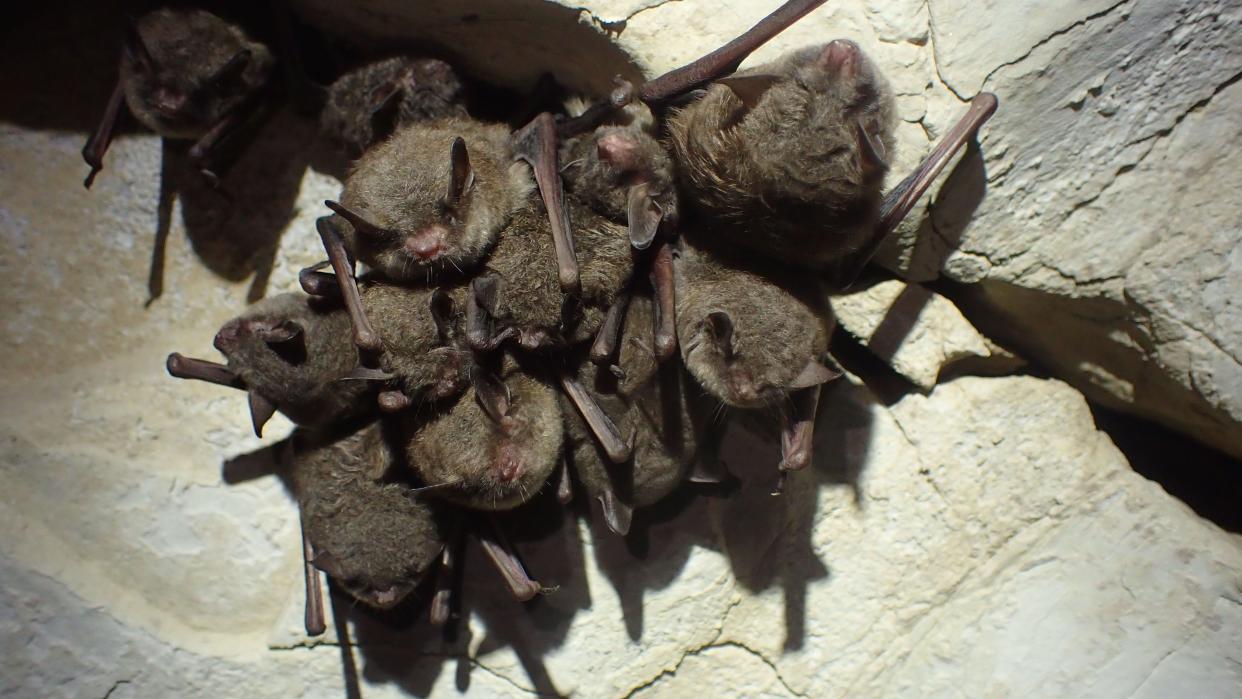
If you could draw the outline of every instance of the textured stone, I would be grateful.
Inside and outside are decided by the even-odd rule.
[[[899,373],[924,390],[931,390],[944,370],[968,360],[974,372],[1009,373],[1023,363],[981,335],[949,300],[919,285],[890,280],[832,298],[831,306],[840,326]]]
[[[242,397],[226,389],[172,380],[162,372],[169,351],[210,357],[216,327],[243,307],[248,297],[296,288],[296,270],[323,257],[312,222],[340,184],[310,167],[312,123],[281,114],[239,168],[234,204],[182,181],[183,195],[159,203],[185,159],[149,135],[122,134],[88,195],[79,151],[112,65],[94,57],[89,41],[48,57],[46,37],[94,37],[101,18],[89,12],[43,18],[12,38],[0,82],[15,99],[0,106],[0,238],[5,362],[0,366],[0,696],[217,697],[343,697],[355,681],[367,697],[450,695],[678,696],[691,693],[814,697],[960,695],[1235,696],[1242,692],[1242,541],[1204,521],[1135,473],[1095,426],[1081,396],[1065,384],[1035,378],[960,378],[887,406],[845,379],[828,387],[820,410],[816,465],[794,476],[782,498],[770,497],[777,451],[738,430],[723,451],[744,484],[733,499],[676,500],[638,519],[632,551],[597,518],[560,520],[556,515],[520,534],[519,546],[533,571],[560,590],[523,609],[509,599],[476,546],[469,547],[465,629],[451,644],[424,623],[391,628],[346,602],[337,610],[348,622],[308,644],[300,632],[301,566],[294,506],[270,468],[270,448],[290,429],[277,417],[261,441],[250,434]],[[1045,97],[1065,87],[1040,72],[1100,66],[1117,47],[1095,50],[1081,42],[1136,41],[1132,60],[1150,76],[1159,54],[1134,27],[1165,27],[1163,9],[1127,5],[1098,17],[1037,26],[1058,33],[984,83],[1005,83],[1007,104],[1026,105],[984,139],[990,177],[985,223],[952,258],[1001,279],[1006,265],[1053,249],[1030,246],[1053,228],[1038,205],[1046,198],[1048,217],[1074,208],[1072,183],[1103,172],[1081,166],[1077,153],[1090,141],[1072,119],[1040,126],[1031,119]],[[1197,353],[1203,336],[1230,352],[1230,237],[1136,241],[1125,292],[1149,319],[1167,357],[1187,356],[1190,386],[1210,379],[1224,397],[1231,365]],[[1161,78],[1185,72],[1187,90],[1169,89],[1164,101],[1117,105],[1128,126],[1101,143],[1090,162],[1109,163],[1110,150],[1131,137],[1152,150],[1121,175],[1102,177],[1083,217],[1132,185],[1177,189],[1160,164],[1187,163],[1187,174],[1231,178],[1228,148],[1194,147],[1226,124],[1232,87],[1187,113],[1208,95],[1193,86],[1228,72],[1227,53],[1219,63],[1161,67]],[[504,66],[517,82],[564,57],[551,45],[558,32],[585,32],[576,52],[608,40],[642,57],[644,70],[667,68],[749,24],[767,8],[744,2],[703,10],[698,2],[632,3],[582,12],[555,6],[543,36]],[[832,3],[773,48],[855,34],[896,75],[907,166],[961,104],[935,75],[927,4]],[[1225,205],[1188,186],[1174,209],[1155,202],[1117,215],[1235,222]],[[1031,292],[1068,305],[1031,303],[1021,315],[1050,323],[1080,313],[1088,299],[1066,285]],[[504,25],[500,4],[480,16],[475,31],[531,28],[530,18]],[[158,296],[151,299],[154,233],[166,219]],[[1020,232],[1011,258],[972,253]],[[1213,38],[1188,32],[1169,39],[1189,56]],[[970,87],[969,50],[954,55],[954,86]],[[43,57],[41,78],[27,84],[15,61]],[[1035,136],[1061,155],[1039,172]],[[626,61],[587,65],[576,57],[585,82]],[[1095,365],[1119,386],[1130,380],[1106,356]],[[1103,208],[1071,240],[1111,225]],[[1102,306],[1122,334],[1131,309]],[[1187,8],[1190,29],[1211,28],[1209,17]],[[537,2],[504,4],[514,16]]]

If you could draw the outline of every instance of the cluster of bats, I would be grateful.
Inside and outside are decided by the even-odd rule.
[[[227,364],[169,355],[168,372],[246,391],[256,434],[277,410],[299,426],[290,440],[290,484],[300,506],[306,564],[308,632],[325,629],[317,567],[363,603],[393,607],[424,583],[432,587],[430,617],[443,624],[451,615],[463,535],[473,532],[515,596],[523,601],[545,590],[526,570],[492,514],[520,507],[547,486],[566,504],[578,490],[597,503],[610,530],[625,535],[633,511],[661,500],[684,482],[718,480],[708,452],[713,415],[722,404],[777,420],[781,436],[780,475],[808,466],[820,386],[838,376],[828,356],[831,290],[848,284],[953,156],[996,109],[996,97],[982,93],[922,165],[886,195],[882,190],[894,144],[895,102],[885,80],[856,44],[844,39],[791,52],[768,64],[737,71],[746,55],[824,0],[790,0],[746,33],[697,61],[638,86],[620,80],[610,96],[541,112],[518,130],[472,117],[457,71],[441,60],[399,54],[360,65],[319,90],[321,131],[355,158],[338,201],[316,222],[328,260],[300,273],[304,293],[265,298],[222,327],[213,341]],[[212,13],[186,8],[157,10],[134,21],[124,43],[117,84],[101,125],[83,151],[94,179],[122,108],[164,138],[192,139],[191,160],[214,174],[214,154],[270,93],[278,53]]]

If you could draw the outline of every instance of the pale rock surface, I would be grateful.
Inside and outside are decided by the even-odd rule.
[[[973,373],[1009,374],[1023,363],[978,332],[950,300],[918,284],[887,280],[831,298],[831,306],[839,326],[900,374],[925,391],[930,391],[946,369],[967,362]]]
[[[162,209],[159,178],[184,163],[148,135],[122,135],[92,193],[81,191],[83,129],[0,123],[0,226],[4,357],[0,378],[0,695],[19,697],[341,697],[356,680],[366,697],[571,693],[583,697],[720,695],[771,696],[1238,696],[1242,684],[1242,538],[1222,532],[1134,473],[1094,423],[1082,397],[1062,382],[1030,378],[961,378],[885,407],[861,386],[840,380],[826,389],[817,432],[817,464],[792,479],[783,498],[771,498],[776,451],[737,431],[724,450],[744,485],[734,498],[671,503],[650,514],[639,561],[598,520],[567,520],[543,539],[518,541],[531,569],[559,590],[525,609],[508,599],[475,545],[467,555],[469,624],[453,644],[422,623],[394,631],[345,603],[350,653],[327,641],[307,644],[298,632],[301,567],[295,508],[267,462],[288,423],[277,417],[262,441],[250,434],[242,396],[226,389],[169,379],[162,360],[172,349],[211,358],[211,335],[253,295],[295,289],[297,269],[323,257],[312,223],[340,184],[305,167],[311,125],[285,116],[270,128],[281,135],[240,166],[245,181],[261,182],[236,209],[196,189]],[[1201,328],[1228,312],[1228,294],[1210,263],[1213,247],[1149,245],[1146,306]],[[832,4],[813,29],[858,30],[883,58],[930,77],[926,4],[891,5]],[[905,133],[923,138],[919,119],[942,127],[960,105],[941,88],[916,85],[901,86]],[[1205,273],[1214,310],[1201,313],[1158,293],[1161,264]],[[693,1],[631,8],[622,38],[654,36],[662,13],[690,17]],[[147,305],[154,230],[167,219],[161,295]],[[748,3],[729,3],[716,20],[743,26],[763,13]],[[1152,323],[1171,346],[1197,347],[1176,322]],[[1210,117],[1226,90],[1183,122]],[[693,53],[702,39],[688,32],[675,48]],[[1027,145],[1018,140],[992,154],[1011,159]],[[1186,135],[1154,138],[1152,156]],[[1072,25],[1065,38],[1103,18]],[[67,89],[42,79],[40,89]]]

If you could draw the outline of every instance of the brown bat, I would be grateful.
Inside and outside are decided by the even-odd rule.
[[[568,462],[589,496],[600,503],[608,527],[622,536],[629,531],[633,510],[658,502],[686,480],[705,424],[702,402],[697,400],[698,390],[677,364],[659,364],[654,349],[654,301],[646,294],[636,294],[629,302],[624,324],[626,331],[616,367],[604,368],[586,362],[579,364],[579,381],[590,389],[599,405],[630,438],[631,457],[616,464],[594,437],[588,425],[575,410],[564,409]]]
[[[576,237],[581,244],[581,284],[577,296],[566,296],[559,285],[558,268],[546,213],[533,199],[527,207],[515,212],[479,274],[472,282],[472,300],[468,301],[466,330],[469,341],[477,350],[488,351],[511,337],[525,350],[544,350],[574,345],[590,340],[602,325],[607,311],[627,285],[634,268],[634,254],[620,226],[600,216],[575,200],[568,203],[577,227]]]
[[[861,247],[877,223],[887,163],[894,146],[895,107],[890,87],[868,58],[851,41],[841,40],[792,52],[774,62],[734,74],[712,84],[701,98],[673,115],[669,122],[670,139],[680,178],[697,216],[710,224],[713,247],[727,246],[754,252],[803,268],[817,269]]]
[[[458,395],[467,388],[472,361],[462,329],[467,289],[462,283],[442,288],[427,288],[411,285],[388,283],[372,277],[364,277],[358,285],[360,304],[368,318],[374,318],[372,329],[379,341],[378,369],[360,367],[351,374],[351,379],[382,382],[386,387],[379,394],[379,406],[388,413],[402,410],[417,402],[436,401]],[[339,298],[342,291],[338,276],[317,271],[318,266],[303,270],[300,277],[304,290],[313,295]]]
[[[839,375],[824,365],[834,320],[827,303],[827,291],[822,282],[808,274],[744,264],[737,258],[724,259],[693,246],[694,235],[690,234],[676,259],[677,328],[682,357],[687,369],[709,393],[727,405],[746,409],[769,408],[779,410],[783,422],[781,471],[802,469],[810,463],[813,420],[820,385]]]
[[[544,381],[524,373],[516,364],[509,360],[497,377],[481,367],[475,374],[474,386],[452,405],[421,413],[411,412],[401,417],[406,460],[435,496],[478,510],[508,510],[525,502],[540,490],[557,464],[562,442],[561,418],[554,388]]]
[[[990,115],[995,106],[995,96],[981,95],[941,148],[919,170],[932,173],[919,178],[918,192],[895,207],[893,195],[882,197],[883,183],[894,148],[895,106],[890,87],[867,56],[850,40],[840,40],[792,52],[775,61],[719,80],[698,100],[673,115],[669,122],[670,141],[683,187],[702,224],[702,244],[716,249],[731,248],[759,254],[803,269],[830,270],[842,260],[874,248],[908,211],[940,169]]]
[[[321,131],[332,141],[341,145],[352,157],[356,157],[403,126],[412,123],[467,116],[464,83],[449,64],[437,59],[398,55],[367,63],[342,75],[327,88],[320,120]]]
[[[298,294],[282,294],[256,303],[240,316],[226,323],[216,335],[214,345],[228,360],[227,366],[174,354],[169,357],[167,367],[172,376],[203,380],[248,391],[253,428],[258,435],[267,421],[278,410],[300,425],[319,426],[374,414],[376,389],[371,382],[347,380],[358,365],[357,351],[349,339],[349,319],[337,304],[325,304]]]
[[[291,488],[299,504],[304,533],[312,556],[310,563],[329,574],[354,598],[376,608],[389,609],[403,600],[434,569],[445,545],[448,515],[435,500],[411,497],[408,486],[384,480],[401,457],[387,442],[380,423],[373,423],[344,437],[321,431],[298,430],[293,437],[294,460],[290,472]]]
[[[378,278],[396,282],[427,282],[456,274],[458,278],[472,271],[493,246],[515,211],[525,206],[534,187],[528,167],[512,160],[508,130],[500,125],[453,118],[406,126],[362,155],[348,178],[340,202],[325,202],[338,216],[319,220],[318,227],[354,326],[355,341],[361,349],[379,350],[379,341],[361,307],[354,278],[354,259],[365,262]]]
[[[578,199],[612,221],[626,223],[632,246],[641,250],[650,246],[662,225],[671,229],[677,223],[678,207],[672,160],[651,134],[651,117],[649,111],[631,104],[614,122],[602,125],[588,133],[565,140],[560,153],[561,171],[570,196]]]
[[[212,152],[253,114],[275,64],[270,49],[249,37],[243,29],[203,10],[162,8],[144,15],[128,26],[118,69],[119,77],[100,124],[83,149],[83,157],[91,169],[84,183],[88,189],[103,166],[103,158],[114,135],[123,105],[139,122],[164,138],[194,140],[190,159],[206,171]]]

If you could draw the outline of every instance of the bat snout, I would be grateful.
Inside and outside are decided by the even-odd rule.
[[[827,70],[845,77],[852,77],[857,69],[858,60],[860,56],[860,48],[855,42],[845,39],[838,39],[827,44],[820,55],[820,62]]]
[[[240,319],[233,319],[220,328],[213,341],[213,346],[222,353],[227,355],[235,351],[240,347],[242,334],[242,328],[243,324]]]
[[[404,249],[412,256],[422,260],[433,260],[443,255],[447,247],[448,230],[438,225],[434,225],[419,231],[405,239]]]

